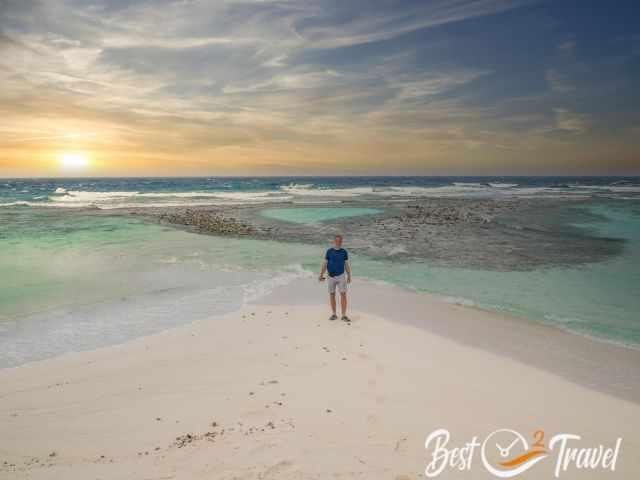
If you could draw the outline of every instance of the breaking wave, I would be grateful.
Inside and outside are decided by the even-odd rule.
[[[149,192],[143,193],[135,191],[117,191],[105,192],[83,191],[67,191],[64,196],[49,196],[49,201],[55,206],[87,207],[92,206],[105,209],[114,208],[157,207],[188,206],[197,206],[251,203],[271,201],[283,201],[290,200],[294,197],[276,191],[264,192]],[[40,203],[36,205],[44,205]]]
[[[404,201],[414,198],[575,198],[614,198],[622,200],[640,200],[640,180],[636,177],[603,180],[583,178],[547,177],[482,178],[472,177],[466,179],[410,178],[373,178],[369,181],[355,177],[335,178],[312,177],[312,181],[293,181],[257,177],[241,179],[147,179],[67,180],[63,183],[57,182],[10,181],[0,191],[0,207],[65,207],[109,209],[124,208],[232,205],[289,202],[296,204],[315,204],[344,202],[350,200],[384,199],[388,202]]]

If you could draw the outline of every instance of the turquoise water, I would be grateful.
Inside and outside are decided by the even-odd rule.
[[[282,221],[304,224],[315,223],[343,218],[367,215],[372,215],[382,213],[380,209],[345,207],[341,208],[315,207],[307,207],[303,208],[271,208],[261,211],[260,214],[265,217]]]
[[[8,322],[15,318],[62,307],[123,298],[134,298],[138,295],[174,289],[179,290],[203,287],[200,283],[209,274],[213,277],[241,272],[262,273],[270,278],[274,266],[279,265],[281,271],[300,271],[301,260],[314,256],[314,248],[310,246],[253,240],[241,240],[199,235],[119,216],[61,215],[57,212],[34,212],[26,210],[4,217],[0,214],[0,302],[0,322]],[[283,263],[282,258],[292,257]]]
[[[71,351],[85,350],[116,343],[202,318],[235,310],[247,301],[268,292],[276,285],[289,282],[305,273],[297,259],[319,257],[312,247],[251,240],[232,240],[189,233],[152,224],[146,224],[129,218],[59,212],[35,212],[29,208],[9,213],[0,211],[0,366],[10,366]]]
[[[608,261],[584,265],[547,267],[530,271],[490,271],[436,267],[421,263],[406,264],[358,259],[351,260],[358,266],[354,270],[363,275],[413,289],[448,296],[453,302],[477,306],[547,323],[579,333],[603,338],[630,345],[640,345],[640,296],[637,289],[640,281],[640,204],[609,202],[601,205],[592,206],[587,209],[601,218],[588,224],[576,225],[602,237],[627,239],[623,255]]]
[[[278,285],[317,273],[325,246],[204,236],[137,221],[134,217],[16,207],[0,211],[0,366],[14,365],[70,351],[95,348],[238,308],[249,299],[258,297]],[[549,267],[526,271],[494,271],[433,266],[426,263],[373,259],[351,252],[351,263],[355,275],[450,297],[452,302],[474,305],[544,322],[577,332],[628,344],[640,345],[640,295],[640,203],[610,200],[584,206],[591,214],[589,223],[574,225],[594,235],[625,240],[623,254],[608,261],[582,265]]]

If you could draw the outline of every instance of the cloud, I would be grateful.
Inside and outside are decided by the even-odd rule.
[[[573,55],[576,47],[576,41],[573,39],[568,40],[564,41],[557,46],[557,51],[562,54],[565,55]]]
[[[589,115],[575,113],[563,108],[554,108],[556,128],[566,132],[578,134],[584,134],[588,129],[590,125]]]
[[[548,68],[545,73],[545,78],[551,88],[553,92],[562,93],[567,93],[575,90],[575,86],[571,84],[565,75],[561,74],[558,70],[553,68]]]
[[[316,48],[327,48],[342,47],[387,40],[422,29],[431,28],[455,22],[499,13],[533,3],[528,0],[518,0],[510,2],[499,0],[471,0],[461,1],[435,0],[428,2],[411,2],[401,5],[391,2],[387,4],[376,4],[375,13],[362,13],[371,11],[371,4],[366,0],[347,3],[337,0],[329,2],[327,6],[317,10],[314,16],[305,16],[297,19],[294,25],[299,36],[315,44]],[[359,12],[354,16],[353,11]]]
[[[590,72],[574,59],[578,39],[562,31],[523,59],[516,41],[524,42],[529,20],[517,11],[539,2],[494,0],[445,0],[396,2],[319,0],[315,2],[270,0],[169,1],[129,0],[82,2],[78,0],[4,1],[0,14],[0,112],[3,116],[0,144],[17,150],[62,148],[71,142],[106,151],[108,145],[121,156],[157,157],[168,163],[194,154],[202,164],[232,153],[246,163],[253,157],[263,165],[309,165],[299,158],[381,162],[396,149],[409,162],[418,163],[423,155],[454,155],[469,152],[502,155],[508,151],[554,141],[552,132],[585,134],[599,126],[599,116],[575,101]],[[481,19],[489,26],[478,28]]]
[[[396,99],[403,101],[418,100],[430,96],[436,95],[466,84],[492,72],[480,70],[458,69],[459,70],[430,72],[425,74],[404,76],[409,78],[403,78],[402,74],[395,78],[390,78],[389,83],[390,87],[399,89]]]

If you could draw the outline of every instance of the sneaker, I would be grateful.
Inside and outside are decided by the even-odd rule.
[[[341,318],[342,321],[347,322],[351,322],[351,319],[345,315],[344,314]]]
[[[338,318],[336,314],[334,314],[330,316],[329,319],[330,320],[337,320],[337,318]]]

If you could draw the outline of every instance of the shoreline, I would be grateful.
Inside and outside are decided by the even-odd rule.
[[[559,324],[555,324],[549,321],[521,316],[508,312],[488,307],[479,306],[472,300],[462,297],[434,293],[397,285],[386,281],[368,278],[363,278],[362,281],[366,284],[376,285],[385,288],[398,289],[406,293],[428,296],[440,302],[497,316],[509,322],[524,322],[531,325],[535,328],[539,327],[546,328],[572,336],[577,336],[596,343],[605,343],[617,348],[627,349],[634,351],[640,351],[640,344],[632,343],[626,343],[621,340],[617,340],[609,337],[599,336],[586,332],[564,328]]]
[[[412,290],[378,280],[357,279],[351,289],[350,300],[355,309],[386,318],[395,323],[416,327],[452,341],[498,355],[502,355],[536,368],[540,368],[581,385],[640,404],[640,349],[635,345],[627,345],[605,338],[591,336],[535,320],[472,305],[463,305],[450,302],[447,296]],[[324,289],[313,279],[303,279],[294,285],[277,288],[268,295],[260,299],[256,304],[279,304],[288,303],[318,306],[327,309]],[[421,309],[435,311],[436,316],[426,320],[422,318]],[[455,322],[442,321],[437,317],[448,318],[448,313],[458,312],[458,316]],[[500,333],[494,337],[487,335],[486,331]],[[535,355],[536,352],[545,352],[543,356]]]
[[[555,349],[568,358],[580,356],[582,361],[594,365],[601,359],[608,359],[599,363],[606,371],[629,374],[629,378],[616,378],[623,388],[608,388],[594,377],[586,379],[585,386],[640,404],[640,367],[629,370],[625,368],[640,365],[640,345],[626,344],[604,337],[595,336],[564,328],[560,326],[475,305],[455,302],[449,296],[423,291],[419,291],[379,280],[367,278],[357,278],[349,291],[349,310],[355,310],[386,318],[389,322],[414,327],[470,347],[477,348],[493,354],[507,356],[530,366],[554,373],[549,358],[527,355],[535,346],[525,346],[533,338],[536,342],[553,340],[555,345],[547,344],[548,352]],[[324,284],[319,285],[314,276],[310,273],[285,284],[276,284],[271,291],[256,298],[251,298],[229,313],[214,314],[212,318],[224,317],[237,314],[253,307],[292,305],[319,307],[329,311]],[[165,333],[188,328],[211,318],[199,318],[180,324],[166,327],[152,333],[132,337],[119,342],[82,350],[65,352],[48,358],[32,360],[15,366],[0,367],[0,372],[19,369],[70,357],[126,346],[133,342],[143,341]],[[444,324],[433,318],[426,322],[421,320],[419,311],[421,307],[432,309],[436,307],[437,315],[446,310],[463,314],[455,323]],[[505,333],[500,345],[491,341],[489,336],[476,335],[478,327],[482,327],[485,321],[489,330],[499,330]],[[398,309],[390,305],[384,298],[384,292],[389,292],[394,297],[393,306],[398,300],[411,307]],[[571,370],[554,372],[560,376],[568,377],[576,372]],[[528,351],[518,352],[518,347],[526,347]]]
[[[627,344],[608,338],[591,335],[538,320],[465,303],[467,299],[458,296],[464,303],[453,302],[450,296],[407,288],[381,280],[361,277],[356,279],[350,294],[350,305],[354,305],[356,310],[388,318],[392,323],[413,326],[464,345],[507,357],[561,376],[581,385],[640,404],[640,368],[633,368],[640,364],[640,345]],[[306,275],[284,285],[276,284],[271,291],[236,308],[230,314],[239,312],[252,306],[289,304],[321,307],[327,311],[325,285],[319,285],[311,271]],[[0,372],[17,369],[72,356],[118,347],[178,329],[183,329],[207,319],[197,318],[185,323],[167,327],[145,335],[131,337],[123,341],[78,351],[65,352],[48,358],[32,360],[15,366],[1,367]],[[421,306],[425,308],[438,307],[437,311],[463,312],[462,319],[451,325],[437,321],[421,322],[418,310]],[[490,330],[502,331],[499,343],[482,333],[483,321]],[[574,369],[569,362],[565,368],[555,369],[555,367],[577,357],[586,368]],[[391,304],[412,305],[407,309],[395,309],[384,299],[387,292],[396,298]],[[535,355],[536,347],[545,350],[546,356]],[[608,384],[606,379],[615,377],[617,384]],[[588,373],[589,369],[599,372],[594,378]],[[475,323],[468,318],[477,318],[479,323]]]
[[[85,352],[77,352],[0,371],[0,403],[4,435],[0,439],[0,478],[195,478],[325,478],[330,471],[348,478],[385,474],[388,478],[417,478],[428,462],[423,439],[435,428],[449,428],[457,442],[505,426],[524,432],[539,428],[551,432],[574,431],[592,443],[609,443],[620,435],[625,441],[618,469],[627,479],[640,472],[640,460],[631,453],[639,446],[640,410],[637,353],[597,343],[561,331],[476,309],[447,303],[440,298],[360,281],[352,283],[353,325],[327,321],[326,290],[310,279],[275,289],[270,295],[229,314],[202,320],[116,345]],[[509,347],[536,346],[545,345],[544,355],[571,361],[571,368],[553,372],[529,359],[529,349],[517,359]],[[620,391],[601,389],[611,367],[623,365],[624,358],[633,362],[628,379],[620,371],[608,381],[627,385],[627,400]],[[588,362],[607,357],[606,369],[592,370]],[[600,478],[596,472],[581,472],[580,478]],[[534,472],[552,472],[551,462]],[[476,465],[474,479],[487,474]]]

